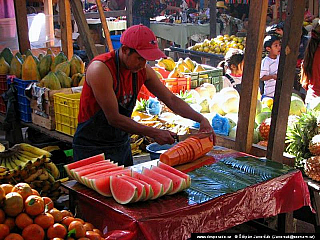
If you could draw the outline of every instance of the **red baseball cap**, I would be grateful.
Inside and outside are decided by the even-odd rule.
[[[156,37],[152,31],[152,30],[145,26],[141,24],[139,25],[134,25],[130,27],[122,33],[120,40],[121,44],[125,45],[133,49],[135,49],[140,56],[147,60],[151,60],[152,61],[157,60],[161,58],[166,58],[166,56],[158,47],[158,45]]]

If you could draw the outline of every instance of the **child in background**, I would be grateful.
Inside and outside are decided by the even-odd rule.
[[[225,56],[225,60],[219,63],[218,67],[222,67],[223,69],[223,88],[228,87],[234,87],[240,93],[240,89],[243,71],[244,56],[244,52],[243,51],[239,49],[235,49],[231,48],[226,54]]]
[[[265,37],[264,42],[264,47],[268,54],[262,61],[261,66],[260,76],[260,80],[264,82],[264,93],[262,97],[274,97],[277,74],[279,62],[279,58],[281,49],[281,45],[280,38],[274,35],[270,35]]]

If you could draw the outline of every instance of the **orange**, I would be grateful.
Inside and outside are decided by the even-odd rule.
[[[0,186],[0,202],[4,201],[2,200],[5,199],[6,194],[4,189]]]
[[[62,238],[54,238],[51,240],[65,240]]]
[[[66,210],[61,210],[62,215],[62,219],[63,218],[67,216],[71,216],[72,218],[73,215],[70,211]]]
[[[17,184],[13,187],[12,192],[16,192],[20,194],[23,198],[24,202],[25,200],[28,196],[29,196],[33,194],[32,189],[29,184],[25,183],[19,183]]]
[[[4,205],[3,209],[8,216],[14,217],[21,213],[23,211],[24,205],[22,196],[19,193],[15,192],[9,192],[5,197],[4,201]]]
[[[81,238],[76,239],[78,240],[91,240],[89,238],[85,237],[81,237]],[[100,240],[100,239],[99,238],[99,240]]]
[[[0,210],[0,224],[4,223],[5,219],[5,213],[1,208]]]
[[[34,220],[34,222],[43,228],[43,229],[47,229],[48,228],[54,224],[54,218],[51,214],[47,213],[45,213],[38,215]]]
[[[59,223],[55,223],[55,224],[49,227],[47,231],[47,238],[51,239],[54,238],[60,238],[64,239],[66,237],[67,233],[67,229],[63,225]]]
[[[52,198],[46,197],[42,197],[43,200],[45,205],[45,210],[48,211],[49,211],[54,208],[54,204],[52,200],[50,199]]]
[[[33,189],[32,190],[32,195],[40,196],[39,192],[37,190]]]
[[[62,224],[68,227],[71,222],[75,220],[75,219],[76,218],[72,217],[66,216],[68,217],[64,217],[61,222]]]
[[[83,219],[79,218],[76,218],[73,220],[81,222],[83,225],[85,223]]]
[[[55,208],[52,209],[48,212],[54,217],[55,223],[58,223],[62,221],[62,215],[60,211],[61,210],[59,210]]]
[[[8,226],[4,224],[0,224],[0,239],[4,239],[8,234],[9,236],[10,230]]]
[[[93,231],[97,233],[101,236],[103,236],[102,232],[98,229],[93,229]]]
[[[94,227],[91,223],[86,222],[84,225],[84,226],[86,230],[87,231],[91,231],[95,228]]]
[[[9,217],[5,219],[4,224],[5,224],[9,227],[10,231],[15,227],[15,219],[10,217]]]
[[[39,196],[34,195],[30,195],[25,201],[25,212],[30,215],[33,216],[39,215],[40,214],[44,212],[44,203],[43,199]]]
[[[25,213],[21,213],[16,217],[15,222],[16,226],[17,226],[21,229],[23,229],[32,224],[33,224],[33,219],[32,219]]]
[[[24,240],[20,234],[15,233],[11,233],[3,240]]]
[[[100,240],[101,238],[101,237],[98,233],[91,231],[87,231],[85,236],[91,240]]]
[[[10,184],[1,184],[1,186],[5,192],[5,194],[10,193],[12,190],[14,186]]]
[[[68,228],[68,232],[74,229],[75,229],[75,234],[73,235],[77,238],[85,237],[85,233],[86,233],[85,229],[83,225],[80,221],[73,221],[69,224]]]
[[[44,231],[39,225],[35,224],[32,224],[23,229],[22,234],[22,238],[23,236],[24,240],[43,240],[45,236],[45,232]]]

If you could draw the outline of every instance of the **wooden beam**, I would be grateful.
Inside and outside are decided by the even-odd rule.
[[[260,1],[250,1],[250,8],[248,28],[246,43],[246,46],[251,46],[246,48],[244,60],[244,68],[242,80],[242,87],[240,96],[240,100],[236,138],[236,150],[248,153],[250,152],[252,145],[256,108],[260,74],[262,50],[263,48],[263,40],[265,31],[268,0],[264,0]]]
[[[15,13],[16,19],[16,26],[18,38],[19,46],[19,51],[23,54],[29,49],[31,48],[28,33],[28,23],[26,5],[26,0],[14,0]]]
[[[113,48],[112,41],[111,41],[109,29],[107,24],[106,19],[104,16],[104,11],[102,5],[101,0],[96,0],[96,4],[100,15],[100,19],[104,32],[105,38],[108,48],[109,52],[113,51]]]
[[[127,28],[133,25],[132,8],[133,10],[133,0],[126,0],[126,16],[127,24]]]
[[[52,0],[45,0],[44,3],[44,13],[46,16],[46,30],[48,33],[49,37],[49,41],[47,43],[46,41],[46,46],[49,47],[54,46],[54,34],[53,17],[53,11]]]
[[[215,38],[217,34],[216,33],[216,0],[212,0],[212,2],[211,0],[209,4],[210,12],[210,32],[209,34],[210,38]]]
[[[72,29],[71,11],[70,4],[70,0],[59,0],[59,6],[60,20],[61,38],[61,42],[62,50],[69,60],[72,58],[73,54],[73,50]]]
[[[282,162],[282,156],[285,149],[285,140],[291,97],[295,75],[297,58],[299,51],[300,38],[302,30],[302,25],[304,13],[304,8],[305,4],[304,1],[296,0],[288,1],[287,14],[284,27],[284,34],[282,40],[282,44],[277,77],[274,100],[271,117],[272,118],[271,123],[267,153],[267,158],[276,161]]]
[[[78,28],[81,37],[84,43],[85,49],[86,49],[86,53],[90,61],[91,60],[96,56],[99,54],[98,53],[93,40],[84,14],[83,11],[81,0],[70,0],[71,5],[73,14],[75,18]]]

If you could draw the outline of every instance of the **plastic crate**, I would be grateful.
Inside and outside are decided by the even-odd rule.
[[[195,72],[189,73],[185,73],[184,72],[185,76],[190,76],[191,80],[191,88],[193,89],[200,86],[201,84],[205,83],[209,83],[213,84],[216,88],[217,92],[219,92],[223,87],[223,77],[222,79],[223,73],[223,69],[221,68],[217,68],[206,65],[201,65],[204,67],[205,71]]]
[[[121,35],[112,35],[110,36],[112,43],[114,49],[119,49],[121,47],[121,43],[120,41]]]
[[[55,112],[56,130],[57,131],[61,132],[68,135],[73,136],[76,130],[78,123],[78,118],[80,99],[81,93],[67,94],[61,93],[58,93],[54,94],[54,108]]]
[[[168,78],[168,76],[170,73],[170,71],[168,71],[161,67],[155,66],[157,67],[153,67],[152,66],[153,70],[157,71],[161,74],[163,78]]]
[[[25,90],[29,85],[30,84],[34,82],[37,82],[37,80],[22,80],[17,78],[13,78],[13,80],[8,79],[7,82],[9,85],[13,83],[15,86],[17,90],[18,106],[19,111],[20,115],[20,120],[24,121],[25,122],[32,122],[32,118],[31,116],[32,110],[30,106],[30,100],[26,97],[25,92]]]
[[[7,77],[7,75],[0,75],[0,95],[1,95],[8,90]],[[0,97],[0,112],[5,114],[6,112],[6,106],[4,101],[2,97]]]
[[[184,76],[186,77],[178,78],[171,78],[163,79],[165,85],[171,92],[179,94],[182,91],[190,90],[191,86],[191,78],[188,76]]]

